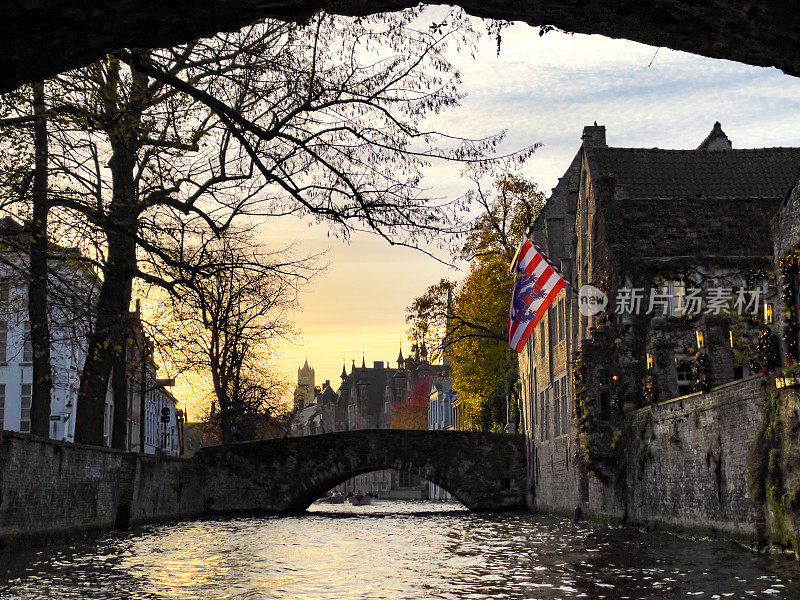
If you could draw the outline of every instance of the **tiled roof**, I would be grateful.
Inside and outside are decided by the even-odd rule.
[[[781,200],[787,195],[800,170],[800,148],[774,148],[718,151],[621,148],[587,148],[587,156],[593,181],[599,177],[612,176],[617,186],[625,184],[631,197],[642,198],[698,197],[713,198],[765,198]]]
[[[631,258],[693,256],[764,256],[772,254],[771,219],[797,179],[800,171],[800,148],[776,148],[714,151],[611,148],[586,148],[590,174],[599,194],[607,240],[615,252]]]

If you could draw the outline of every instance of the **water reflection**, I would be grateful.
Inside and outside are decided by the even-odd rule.
[[[526,514],[472,514],[459,509],[458,505],[377,500],[372,506],[316,505],[303,517],[201,521],[146,528],[127,534],[109,534],[88,542],[0,556],[0,598],[236,599],[457,599],[486,598],[551,600],[557,598],[662,599],[697,596],[703,598],[800,598],[800,565],[781,557],[759,556],[728,542],[690,541],[672,536]]]

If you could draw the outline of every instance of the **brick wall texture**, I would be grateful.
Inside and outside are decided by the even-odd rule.
[[[180,461],[175,459],[160,459],[108,449],[94,448],[54,441],[38,439],[12,432],[0,431],[0,549],[28,543],[32,540],[46,541],[74,533],[111,528],[121,518],[123,524],[180,517]]]
[[[572,436],[532,444],[535,463],[533,486],[535,508],[571,513],[580,504],[585,515],[623,519],[635,523],[718,533],[726,536],[757,541],[760,512],[748,494],[746,476],[747,449],[755,438],[763,419],[761,405],[763,394],[761,377],[753,377],[716,388],[706,394],[694,394],[652,407],[648,426],[644,432],[643,449],[629,457],[625,482],[613,481],[603,484],[596,478],[585,476],[571,458],[575,453],[576,438]]]

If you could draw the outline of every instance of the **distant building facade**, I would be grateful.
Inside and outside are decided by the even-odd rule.
[[[457,394],[452,388],[452,380],[448,377],[442,377],[431,381],[429,395],[428,418],[428,430],[445,430],[454,428],[453,409],[453,403],[457,398]],[[428,482],[428,499],[435,500],[451,500],[450,494],[436,484]]]
[[[96,273],[82,264],[76,251],[53,245],[50,269],[49,327],[51,336],[50,357],[52,381],[49,434],[51,439],[73,442],[81,372],[85,361],[87,342],[99,280]],[[24,227],[9,218],[0,221],[0,236],[6,244],[0,268],[0,428],[30,434],[33,366],[33,353],[28,312],[28,259]],[[138,309],[130,314],[131,334],[127,351],[127,409],[125,422],[116,424],[116,432],[124,439],[120,446],[126,450],[153,453],[157,451],[177,456],[179,452],[179,417],[175,399],[156,378],[156,366],[152,358],[152,343],[145,343]],[[103,423],[104,445],[111,446],[115,430],[115,401],[112,389],[114,373],[107,389]],[[140,443],[140,389],[145,389],[146,424],[144,449]],[[141,387],[140,347],[146,347],[146,383]]]
[[[299,411],[311,405],[315,399],[315,373],[313,368],[309,366],[307,358],[304,365],[298,369],[297,385],[294,392],[294,403],[295,411]]]
[[[49,260],[51,295],[59,301],[50,301],[49,320],[51,332],[51,354],[52,384],[49,432],[51,439],[74,442],[75,421],[80,375],[85,358],[87,336],[91,310],[87,309],[85,314],[76,314],[75,308],[89,305],[96,291],[97,277],[92,271],[71,260],[71,250],[53,246],[54,259]],[[0,265],[0,428],[30,434],[33,372],[33,353],[28,312],[28,261],[26,233],[20,224],[9,218],[0,221],[0,236],[4,241],[3,259]],[[104,416],[104,438],[106,445],[110,445],[113,415],[113,400],[109,387]]]
[[[430,385],[445,378],[444,365],[432,365],[419,358],[403,358],[401,350],[396,367],[391,367],[382,361],[375,361],[369,368],[363,356],[360,368],[353,360],[350,372],[343,365],[338,392],[334,391],[329,381],[325,382],[317,392],[313,402],[297,411],[291,429],[293,435],[309,435],[339,431],[348,431],[362,429],[392,429],[393,418],[396,422],[401,408],[405,417],[409,412],[420,420],[418,427],[423,429],[427,426]],[[343,491],[370,492],[382,495],[421,498],[428,486],[408,473],[388,470],[357,476],[338,487]],[[300,371],[308,372],[307,363]],[[297,389],[301,389],[299,381]]]

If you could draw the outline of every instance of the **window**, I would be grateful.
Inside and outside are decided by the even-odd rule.
[[[5,311],[9,309],[10,293],[10,277],[2,277],[0,280],[0,310]]]
[[[688,360],[676,357],[677,391],[678,395],[681,396],[692,392],[692,363]]]
[[[28,363],[32,362],[33,358],[33,351],[31,335],[31,325],[29,321],[24,322],[24,333],[23,356],[22,362]]]
[[[568,212],[574,214],[577,212],[578,196],[578,191],[570,191],[568,194]]]
[[[561,381],[561,392],[562,398],[561,402],[562,412],[562,431],[564,435],[569,435],[570,431],[570,421],[571,409],[570,411],[571,403],[568,395],[567,376],[564,376]]]
[[[772,304],[768,302],[764,302],[764,324],[772,324],[774,321],[774,313]]]
[[[548,392],[546,389],[543,393],[543,404],[545,416],[545,427],[544,431],[545,435],[545,439],[549,439],[549,433],[548,429],[550,420],[549,418],[550,416],[549,403]]]
[[[7,363],[7,352],[8,330],[8,323],[5,321],[0,321],[0,363]]]
[[[540,440],[543,440],[547,438],[546,432],[547,428],[546,418],[545,401],[545,391],[539,393],[539,407],[540,436]]]
[[[566,333],[566,326],[565,311],[566,299],[562,298],[558,304],[558,316],[559,320],[558,337],[559,341],[564,340]]]
[[[560,380],[555,380],[553,384],[554,412],[554,437],[559,437],[561,434],[561,405],[560,384]]]
[[[541,320],[539,327],[539,334],[540,352],[540,356],[544,359],[545,353],[545,327],[544,320]]]
[[[683,281],[670,280],[661,285],[658,296],[653,302],[653,308],[656,315],[664,315],[680,317],[684,314],[685,307],[686,285]]]
[[[686,285],[683,281],[671,281],[672,289],[672,306],[671,315],[676,317],[684,314],[685,307]]]
[[[20,422],[20,432],[25,433],[30,433],[31,429],[30,415],[31,411],[31,404],[32,388],[31,384],[21,384],[21,399]]]
[[[5,384],[0,384],[0,430],[4,429],[4,419],[5,397]]]

